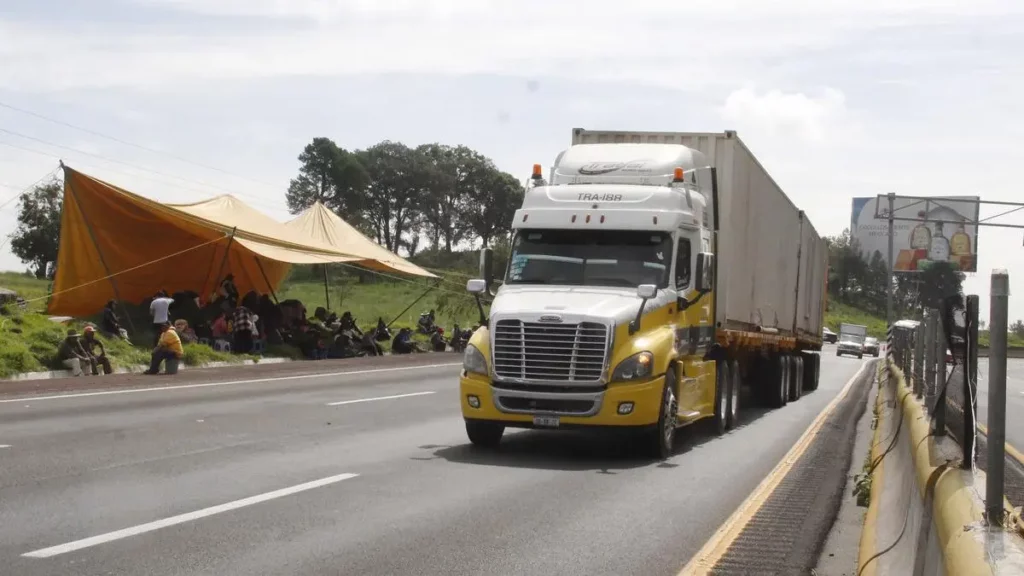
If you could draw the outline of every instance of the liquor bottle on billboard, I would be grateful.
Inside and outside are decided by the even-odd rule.
[[[913,250],[929,250],[931,245],[931,232],[928,228],[927,224],[927,220],[926,220],[919,224],[912,230],[910,242],[910,248]],[[923,211],[919,213],[919,217],[925,218],[926,214]]]
[[[935,232],[932,236],[929,251],[929,259],[933,262],[944,262],[949,260],[950,252],[950,243],[948,239],[943,236],[942,222],[935,222]]]
[[[972,254],[971,249],[971,241],[969,236],[966,232],[964,222],[960,222],[950,241],[952,255],[956,257],[969,256]]]

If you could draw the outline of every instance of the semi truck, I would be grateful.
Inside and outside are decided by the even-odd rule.
[[[670,457],[677,428],[709,419],[718,434],[740,425],[740,403],[750,401],[780,408],[818,387],[826,288],[827,248],[806,215],[792,203],[735,133],[623,132],[573,129],[571,146],[559,154],[547,173],[536,163],[513,222],[510,254],[500,288],[488,273],[467,283],[467,291],[476,295],[482,320],[465,349],[459,389],[467,436],[475,446],[497,447],[506,428],[633,430],[645,451],[660,459]],[[485,314],[484,299],[490,299],[489,316]],[[490,266],[482,256],[481,271]]]

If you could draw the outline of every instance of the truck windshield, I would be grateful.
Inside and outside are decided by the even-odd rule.
[[[642,284],[654,284],[661,288],[668,287],[669,269],[672,253],[672,240],[670,235],[662,232],[591,230],[524,230],[517,233],[513,241],[506,284],[540,284],[602,286],[632,288]]]

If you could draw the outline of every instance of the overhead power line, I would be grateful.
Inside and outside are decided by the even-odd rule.
[[[91,129],[75,125],[68,122],[47,116],[0,101],[0,107],[31,116],[35,118],[82,132],[151,153],[164,156],[182,162],[244,180],[274,188],[278,188],[280,186],[249,177],[232,173],[217,167],[205,164],[164,151],[149,147]]]

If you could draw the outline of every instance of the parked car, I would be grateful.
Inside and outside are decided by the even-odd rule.
[[[824,342],[835,344],[838,340],[838,335],[827,327],[824,327],[822,335]]]
[[[879,356],[880,347],[879,342],[876,338],[872,337],[866,337],[863,347],[864,353],[875,357]]]

